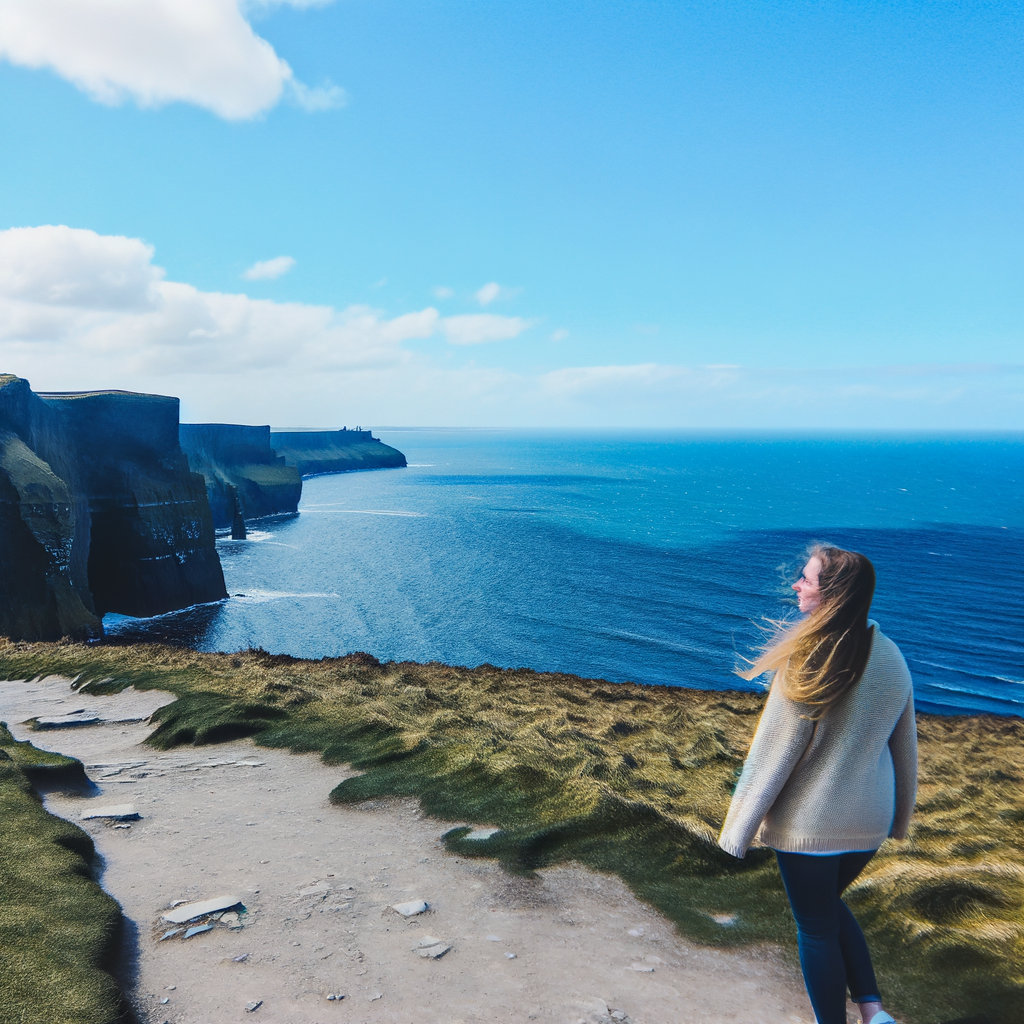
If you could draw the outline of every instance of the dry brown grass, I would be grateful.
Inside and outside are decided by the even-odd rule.
[[[0,674],[12,679],[59,672],[90,688],[162,687],[180,698],[159,712],[155,744],[208,743],[250,734],[261,744],[319,752],[328,763],[351,763],[365,773],[338,786],[331,798],[339,802],[389,794],[415,795],[441,819],[494,823],[504,830],[485,842],[466,842],[456,830],[448,843],[462,853],[499,857],[510,870],[524,872],[569,858],[617,874],[697,940],[725,944],[769,940],[792,947],[793,929],[771,855],[759,851],[739,863],[713,844],[762,703],[759,695],[612,684],[565,675],[401,663],[379,664],[366,655],[312,662],[251,652],[221,656],[159,646],[0,645]],[[909,843],[887,843],[849,894],[875,952],[887,1001],[921,1024],[958,1020],[1020,1024],[1024,997],[1024,723],[1020,719],[919,717],[922,792]],[[712,913],[738,912],[732,928],[714,923]]]

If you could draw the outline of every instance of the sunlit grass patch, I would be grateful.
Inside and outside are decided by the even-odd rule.
[[[462,855],[496,857],[512,872],[523,874],[570,859],[617,875],[698,941],[727,945],[769,940],[793,949],[794,931],[773,859],[763,850],[737,862],[714,843],[764,698],[756,694],[620,685],[556,674],[401,663],[380,664],[366,654],[309,662],[255,651],[223,656],[163,647],[6,644],[0,648],[0,672],[12,679],[61,672],[93,692],[159,687],[179,696],[153,716],[159,725],[151,741],[162,747],[250,736],[263,745],[320,753],[327,764],[351,764],[362,773],[339,784],[330,795],[334,802],[356,802],[387,795],[419,797],[425,810],[444,820],[489,823],[501,830],[483,841],[453,830],[446,843]],[[958,1020],[1018,1024],[1024,999],[1024,753],[1024,723],[1017,719],[920,717],[921,796],[910,843],[887,843],[849,894],[851,903],[866,926],[887,1000],[905,1016],[924,1024]]]

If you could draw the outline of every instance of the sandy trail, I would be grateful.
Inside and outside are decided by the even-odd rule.
[[[89,798],[50,794],[46,807],[89,830],[105,863],[102,885],[118,899],[135,930],[137,952],[131,996],[143,1024],[225,1024],[229,1022],[435,1024],[517,1021],[658,1024],[811,1022],[813,1018],[797,972],[769,949],[723,951],[700,947],[678,936],[671,923],[638,901],[618,879],[573,867],[545,870],[539,882],[514,879],[489,860],[464,860],[445,852],[438,838],[453,825],[423,816],[414,801],[386,801],[354,807],[332,807],[326,797],[348,771],[323,765],[317,757],[260,748],[246,741],[161,752],[144,745],[149,714],[172,696],[150,692],[99,698],[76,694],[63,679],[0,684],[0,714],[17,738],[82,759],[99,791]],[[173,900],[196,900],[235,893],[248,910],[238,931],[219,923],[207,933],[160,942],[160,916]],[[34,716],[68,713],[80,709],[106,720],[98,725],[31,733],[21,723]],[[79,819],[83,808],[133,802],[142,816],[128,828]],[[424,959],[410,948],[427,934],[452,946],[440,960]],[[388,908],[390,903],[427,900],[430,911],[407,920]]]

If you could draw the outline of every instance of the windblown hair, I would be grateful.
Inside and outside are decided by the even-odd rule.
[[[810,709],[805,717],[816,720],[837,703],[862,677],[871,651],[872,637],[867,621],[876,581],[875,570],[870,560],[862,554],[816,543],[808,550],[808,559],[817,557],[822,565],[819,577],[820,603],[805,619],[797,623],[773,622],[774,635],[747,669],[736,670],[747,681],[769,671],[776,672],[775,685],[781,685],[786,696]]]

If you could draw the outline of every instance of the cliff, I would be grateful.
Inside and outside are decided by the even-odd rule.
[[[203,478],[191,472],[178,443],[178,402],[175,398],[119,392],[36,395],[24,379],[0,375],[0,574],[0,632],[16,639],[99,636],[102,615],[108,611],[146,617],[226,596]]]
[[[270,444],[289,464],[297,467],[302,476],[357,470],[406,467],[407,463],[405,454],[373,437],[370,431],[341,429],[334,431],[271,431]]]
[[[242,517],[248,519],[282,513],[296,513],[301,493],[301,476],[297,467],[285,465],[286,460],[272,449],[270,426],[212,424],[179,424],[179,440],[191,468],[204,477],[215,527],[231,527],[236,497]]]
[[[10,375],[0,375],[0,633],[13,637],[52,639],[67,635],[82,638],[100,634],[102,628],[88,584],[88,563],[90,519],[86,495],[69,487],[73,457],[62,428],[43,401],[31,391],[27,381]]]

